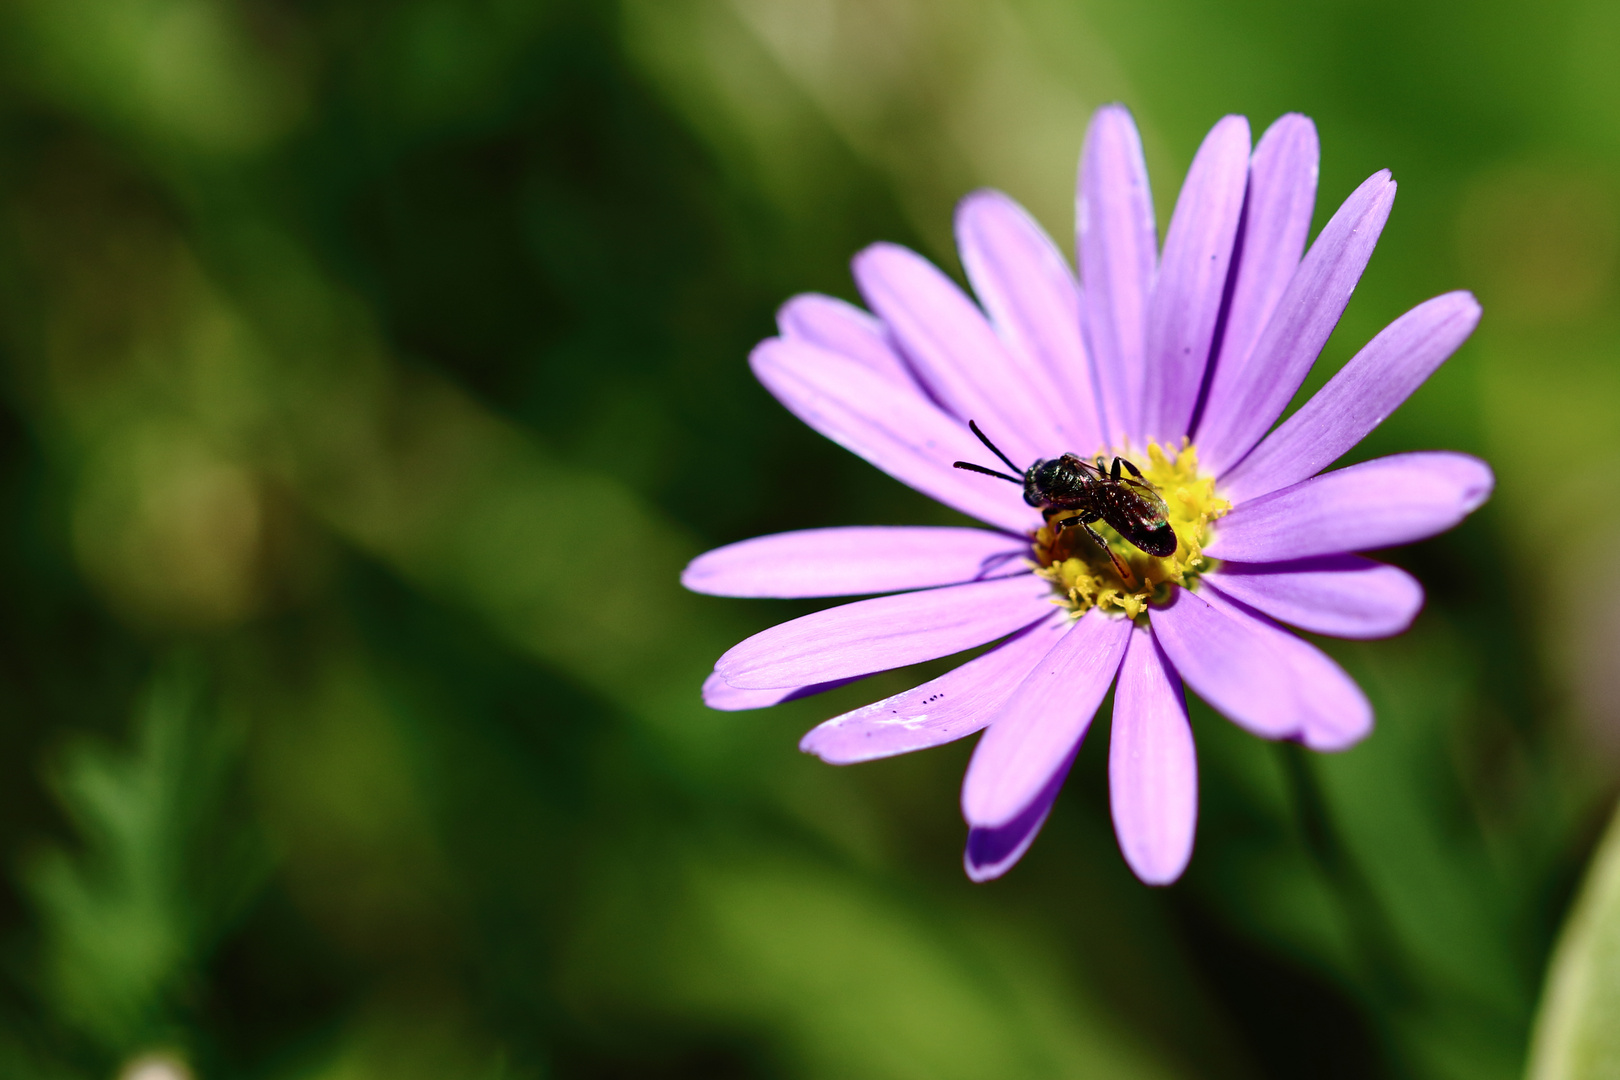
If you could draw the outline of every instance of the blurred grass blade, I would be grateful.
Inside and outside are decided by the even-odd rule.
[[[135,717],[133,746],[126,751],[89,739],[68,748],[50,780],[82,843],[73,850],[56,846],[38,853],[24,871],[24,882],[42,925],[42,996],[59,1018],[102,1050],[121,1054],[176,1034],[180,1007],[208,950],[263,879],[266,861],[252,834],[232,825],[225,800],[241,743],[237,733],[205,708],[204,677],[194,664],[176,662],[156,677]]]
[[[1548,976],[1534,1037],[1528,1077],[1532,1080],[1600,1080],[1620,1076],[1620,813],[1618,809],[1590,865],[1582,891],[1563,930]]]

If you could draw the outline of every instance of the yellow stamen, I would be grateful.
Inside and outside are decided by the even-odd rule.
[[[1155,442],[1147,447],[1147,463],[1136,461],[1145,478],[1166,500],[1170,524],[1179,542],[1173,555],[1154,558],[1128,542],[1103,521],[1093,526],[1128,569],[1122,578],[1109,557],[1083,530],[1074,527],[1057,534],[1050,523],[1037,531],[1033,539],[1036,573],[1053,583],[1056,601],[1077,616],[1094,607],[1138,618],[1150,604],[1167,602],[1173,585],[1190,587],[1216,564],[1202,554],[1211,537],[1211,523],[1230,510],[1230,503],[1214,494],[1214,478],[1199,474],[1195,448],[1185,439],[1174,457]]]

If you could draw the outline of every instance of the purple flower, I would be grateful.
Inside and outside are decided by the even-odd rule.
[[[933,746],[985,729],[964,778],[965,870],[976,882],[1000,876],[1024,853],[1044,821],[1097,708],[1117,678],[1108,766],[1112,817],[1124,857],[1143,882],[1165,885],[1180,876],[1191,855],[1197,804],[1196,761],[1182,683],[1235,723],[1267,739],[1293,739],[1319,751],[1347,748],[1371,731],[1372,709],[1358,686],[1324,653],[1279,624],[1350,639],[1399,634],[1422,607],[1422,587],[1406,572],[1351,553],[1414,542],[1452,527],[1489,497],[1494,476],[1481,460],[1448,451],[1398,454],[1318,475],[1386,417],[1469,336],[1481,312],[1470,293],[1451,292],[1421,304],[1384,329],[1292,417],[1272,431],[1343,312],[1391,208],[1396,186],[1386,170],[1363,182],[1304,251],[1318,173],[1318,139],[1309,118],[1286,115],[1252,148],[1246,119],[1228,115],[1209,132],[1189,170],[1160,253],[1140,140],[1127,109],[1112,105],[1095,114],[1082,149],[1077,210],[1079,278],[1039,226],[1005,194],[981,190],[962,200],[955,219],[960,255],[978,305],[929,262],[898,245],[875,244],[854,259],[854,274],[872,315],[826,296],[799,295],[779,312],[780,334],[755,348],[750,362],[761,382],[804,422],[909,485],[993,527],[834,527],[762,537],[710,551],[688,566],[682,581],[696,592],[745,597],[877,596],[796,619],[753,636],[724,654],[702,691],[715,709],[766,707],[870,674],[998,643],[940,678],[820,724],[800,746],[833,764],[862,761]],[[1178,543],[1173,555],[1155,559],[1099,521],[1102,547],[1080,527],[1056,531],[1012,484],[951,466],[989,457],[967,426],[973,419],[1013,461],[1123,455],[1163,497]]]

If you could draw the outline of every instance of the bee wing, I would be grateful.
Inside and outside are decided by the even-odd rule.
[[[1079,469],[1086,470],[1100,478],[1105,478],[1107,474],[1106,469],[1093,462],[1089,461],[1071,453],[1063,455],[1065,459],[1071,461]]]

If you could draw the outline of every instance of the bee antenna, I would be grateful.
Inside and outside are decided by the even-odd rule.
[[[1020,478],[1013,476],[972,463],[961,461],[953,462],[955,468],[967,470],[1003,479],[1016,484],[1024,483]]]
[[[970,420],[969,425],[971,431],[993,454],[1003,462],[1015,473],[1022,472],[1004,453],[997,448],[979,428],[974,421]]]

